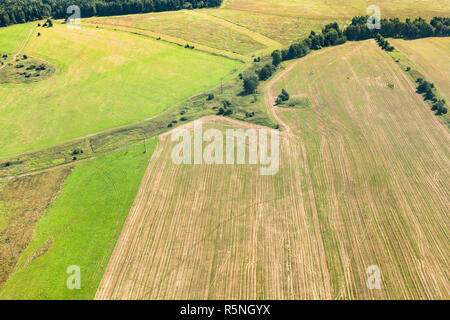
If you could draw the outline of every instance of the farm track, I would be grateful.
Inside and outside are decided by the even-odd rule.
[[[429,112],[409,81],[390,58],[370,41],[328,49],[295,62],[266,86],[266,100],[268,109],[286,130],[281,136],[279,174],[272,176],[259,176],[257,167],[245,165],[238,166],[174,165],[170,159],[172,147],[168,134],[163,135],[153,156],[96,295],[96,299],[373,299],[449,298],[450,294],[448,279],[448,262],[449,163],[448,131]],[[307,94],[313,101],[312,109],[295,112],[281,112],[273,106],[273,90],[285,85],[292,94]],[[366,268],[374,263],[382,269],[382,290],[368,290],[366,286]],[[240,127],[239,123],[225,122],[214,117],[206,119],[204,125],[217,128]],[[387,89],[386,78],[395,84],[395,90]],[[367,68],[365,61],[369,59],[379,68]],[[332,80],[328,77],[329,72],[337,75]]]

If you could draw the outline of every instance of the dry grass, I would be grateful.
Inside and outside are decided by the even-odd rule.
[[[449,298],[448,269],[449,155],[449,132],[437,121],[414,91],[414,87],[390,58],[370,41],[326,50],[299,63],[275,88],[287,87],[292,95],[308,94],[314,104],[311,108],[293,111],[275,110],[291,130],[282,135],[280,171],[276,176],[259,176],[256,166],[239,166],[173,165],[170,156],[172,148],[167,136],[158,145],[97,293],[96,299],[260,299]],[[382,269],[382,289],[370,291],[366,286],[366,268],[374,263]],[[213,122],[209,125],[224,129],[231,124]],[[394,90],[387,86],[387,81],[394,83]]]
[[[344,1],[332,0],[316,0],[312,1],[302,0],[229,0],[224,2],[221,8],[207,10],[208,13],[267,36],[284,44],[306,37],[311,30],[320,31],[325,24],[336,21],[342,26],[348,25],[354,16],[367,15],[366,11],[369,5],[377,4],[380,8],[382,18],[399,18],[404,19],[408,17],[414,18],[420,16],[426,19],[436,16],[450,16],[447,0],[430,1],[414,0],[400,0],[392,1],[384,0],[375,2],[363,0],[348,0]]]
[[[312,18],[300,16],[283,16],[265,13],[252,12],[226,9],[212,9],[204,11],[212,16],[220,18],[258,33],[286,45],[296,40],[307,37],[311,30],[320,31],[327,23],[336,21],[343,25],[348,22],[348,18],[336,17],[332,17]]]
[[[123,27],[135,28],[139,30],[147,30],[153,32],[157,35],[175,37],[179,39],[183,39],[182,43],[187,42],[193,45],[201,44],[205,46],[238,54],[246,55],[259,50],[265,48],[264,44],[258,41],[234,28],[212,20],[208,17],[188,11],[153,13],[137,15],[131,15],[111,17],[102,17],[86,19],[86,22],[92,24],[109,25]]]
[[[429,38],[410,41],[399,39],[394,39],[390,40],[394,46],[409,58],[418,67],[420,72],[430,81],[434,82],[439,91],[448,101],[450,98],[450,60],[449,56],[450,50],[450,38]]]
[[[380,7],[381,11],[383,17],[398,17],[402,18],[422,16],[424,18],[429,18],[435,16],[449,15],[450,14],[447,0],[424,1],[422,0],[398,0],[394,1],[388,0],[380,0],[375,3],[369,0],[349,0],[345,1],[337,0],[316,0],[312,1],[308,0],[226,0],[222,8],[249,11],[253,13],[274,14],[284,16],[295,16],[317,18],[332,17],[330,18],[343,17],[351,18],[357,15],[366,15],[366,10],[369,5],[375,4]]]

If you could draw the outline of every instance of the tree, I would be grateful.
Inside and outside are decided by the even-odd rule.
[[[275,67],[279,66],[282,61],[282,56],[280,50],[275,50],[272,54],[272,63]]]
[[[272,74],[273,73],[272,66],[268,64],[266,64],[263,68],[258,71],[257,72],[258,76],[260,81],[264,81],[268,79]]]
[[[290,98],[290,96],[288,92],[284,89],[282,89],[282,91],[279,95],[276,101],[277,104],[279,104],[283,102],[288,101]]]
[[[247,94],[251,94],[255,92],[259,84],[258,79],[255,77],[257,76],[251,76],[249,77],[244,79],[243,85],[244,87],[244,92]]]

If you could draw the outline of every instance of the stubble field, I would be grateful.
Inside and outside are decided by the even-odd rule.
[[[434,82],[439,92],[448,100],[450,99],[450,84],[448,80],[450,77],[450,38],[428,38],[409,41],[400,39],[392,39],[392,44],[412,61],[419,69],[419,70],[429,81]]]
[[[170,156],[172,144],[167,136],[162,139],[148,168],[133,206],[96,295],[97,299],[366,299],[449,298],[447,240],[449,202],[449,134],[415,92],[412,84],[388,55],[381,51],[372,40],[320,51],[291,66],[268,86],[270,98],[285,86],[292,95],[308,96],[312,102],[310,109],[272,110],[284,126],[280,149],[280,172],[273,176],[260,176],[256,166],[173,165]],[[366,269],[372,265],[380,266],[382,274],[382,290],[368,290]],[[223,128],[231,124],[216,122],[214,126]]]

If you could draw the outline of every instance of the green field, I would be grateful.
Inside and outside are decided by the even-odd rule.
[[[31,29],[35,23],[28,23],[26,24],[21,24],[15,25],[5,28],[0,28],[0,52],[2,55],[6,53],[6,54],[10,55],[17,52],[21,46],[27,34]]]
[[[56,24],[52,29],[38,28],[42,35],[38,38],[35,33],[23,53],[46,60],[56,68],[56,73],[51,79],[26,85],[0,84],[0,122],[4,124],[0,128],[0,156],[46,147],[95,132],[148,118],[189,97],[213,87],[220,83],[220,79],[229,77],[242,66],[240,62],[180,47],[129,33],[90,28],[72,30],[63,25]],[[18,32],[16,27],[9,27],[0,31]]]
[[[96,291],[116,242],[134,199],[150,157],[157,144],[157,138],[147,142],[147,153],[143,154],[144,147],[141,143],[130,148],[127,154],[123,150],[101,158],[80,163],[66,180],[58,197],[39,221],[34,231],[34,238],[18,261],[15,272],[8,280],[0,292],[0,299],[92,299]],[[81,268],[82,290],[67,290],[66,279],[70,276],[66,272],[67,266],[76,265]]]

